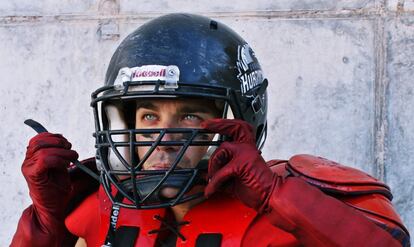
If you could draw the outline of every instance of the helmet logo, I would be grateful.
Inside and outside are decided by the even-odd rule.
[[[132,81],[139,81],[149,79],[153,80],[155,78],[160,78],[165,77],[166,73],[166,68],[163,66],[144,66],[140,67],[137,67],[133,68],[132,78]]]
[[[160,65],[144,65],[144,66],[129,68],[127,67],[121,68],[115,81],[115,85],[119,84],[120,85],[127,81],[133,82],[146,81],[164,81],[166,88],[178,88],[177,82],[179,81],[180,70],[177,66],[173,65],[166,66]]]
[[[263,81],[263,76],[262,71],[253,51],[247,43],[246,44],[238,46],[238,55],[236,64],[237,64],[238,73],[237,77],[241,82],[241,89],[242,95],[249,94],[249,91],[259,86]]]

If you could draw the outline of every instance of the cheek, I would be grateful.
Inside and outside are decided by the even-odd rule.
[[[144,156],[148,151],[150,148],[151,147],[145,147],[141,146],[143,147],[138,147],[136,148],[137,152],[139,158],[144,157]]]
[[[189,148],[188,148],[185,155],[188,160],[190,161],[191,165],[191,167],[195,167],[205,154],[206,154],[208,147],[191,147]]]
[[[153,137],[153,136],[146,137],[139,134],[138,133],[135,137],[136,141],[141,142],[145,142],[154,141],[157,137],[158,136]],[[137,148],[136,146],[136,151],[139,157],[143,157],[150,148],[150,146],[138,146]]]

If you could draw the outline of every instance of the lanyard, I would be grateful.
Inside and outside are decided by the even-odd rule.
[[[120,211],[120,206],[116,204],[113,204],[112,207],[110,217],[110,222],[109,227],[105,241],[105,244],[101,246],[103,247],[113,247],[115,242],[116,225],[117,223]],[[115,197],[115,201],[122,201],[123,197],[123,195],[119,192],[118,192]]]

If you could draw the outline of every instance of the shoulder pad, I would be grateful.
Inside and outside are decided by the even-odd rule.
[[[330,160],[323,158],[304,154],[296,155],[289,159],[287,167],[290,173],[297,177],[300,177],[309,183],[320,188],[327,193],[346,195],[358,195],[378,193],[384,195],[390,200],[392,199],[392,195],[388,186],[377,179],[359,170],[345,166]]]
[[[72,189],[69,198],[70,198],[66,212],[68,214],[74,209],[88,196],[94,192],[98,190],[100,183],[94,179],[90,176],[74,165],[72,164],[68,169],[71,185]],[[84,160],[80,163],[96,173],[98,173],[95,161],[95,158],[91,158]]]
[[[286,160],[272,160],[265,162],[272,171],[280,176],[284,177],[284,178],[290,175],[290,173],[286,168],[286,164],[289,162]]]

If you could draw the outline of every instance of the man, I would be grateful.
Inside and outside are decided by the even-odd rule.
[[[122,42],[113,56],[107,72],[105,85],[91,95],[96,122],[96,157],[82,162],[81,167],[99,171],[99,190],[95,192],[96,184],[72,167],[65,168],[78,157],[65,138],[57,134],[41,133],[30,140],[22,171],[28,183],[33,203],[23,214],[11,246],[74,246],[111,246],[361,246],[409,246],[409,234],[391,205],[389,188],[379,181],[361,172],[318,157],[307,155],[296,155],[288,161],[274,160],[266,163],[259,153],[266,137],[267,84],[254,53],[248,44],[228,27],[204,17],[186,14],[173,14],[154,19],[137,29]]]

